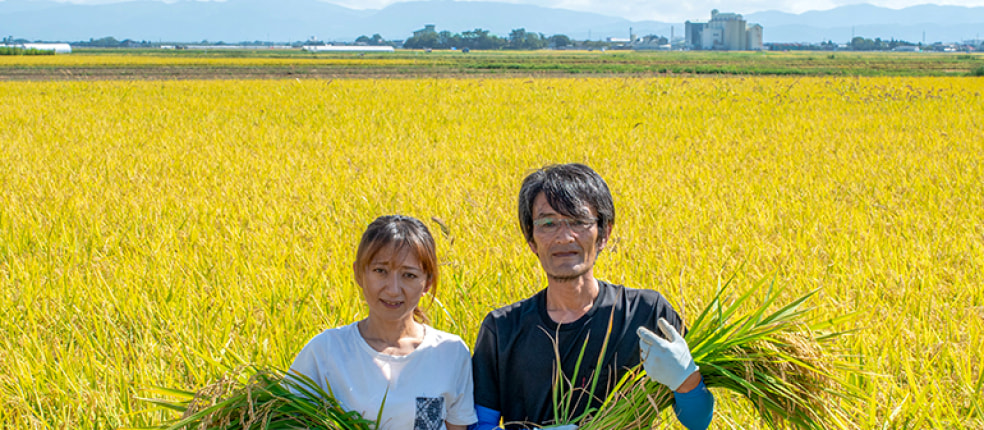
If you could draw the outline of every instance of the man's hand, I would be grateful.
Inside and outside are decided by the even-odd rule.
[[[541,429],[546,430],[578,430],[578,426],[573,424],[567,424],[565,425],[553,425],[551,426],[541,427]]]
[[[645,327],[640,327],[636,330],[640,340],[641,357],[645,371],[651,379],[665,385],[675,392],[699,369],[692,358],[688,345],[681,335],[665,319],[660,318],[656,324],[669,341],[661,338]]]

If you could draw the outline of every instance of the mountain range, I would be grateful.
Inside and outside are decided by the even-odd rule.
[[[578,40],[629,36],[630,27],[635,35],[683,36],[684,23],[638,21],[592,13],[515,4],[477,1],[459,2],[444,0],[400,2],[378,10],[355,10],[318,0],[242,0],[210,1],[178,0],[170,3],[154,0],[136,0],[105,4],[85,5],[43,0],[2,0],[0,4],[0,35],[39,41],[81,41],[109,36],[119,39],[175,42],[222,41],[226,42],[259,41],[288,42],[315,38],[328,41],[351,41],[361,35],[381,34],[385,39],[402,40],[427,24],[455,33],[480,28],[505,37],[511,30],[521,28],[546,35],[563,34]],[[812,11],[798,14],[770,11],[743,14],[747,22],[762,24],[765,42],[817,42],[830,40],[845,43],[855,36],[933,43],[979,39],[984,30],[984,7],[926,5],[895,9],[866,5],[851,5],[823,11]],[[694,17],[692,21],[707,21],[710,14]]]

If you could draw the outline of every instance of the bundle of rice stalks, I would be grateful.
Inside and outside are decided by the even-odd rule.
[[[183,413],[182,419],[157,427],[168,430],[187,429],[211,430],[252,429],[315,429],[338,430],[373,430],[377,428],[378,416],[376,422],[365,419],[356,412],[345,411],[330,392],[325,392],[312,379],[292,372],[288,377],[282,370],[249,366],[241,366],[232,370],[217,381],[196,392],[157,388],[150,390],[179,400],[142,399],[163,407],[176,410]]]
[[[837,324],[853,316],[849,315],[832,320],[814,321],[806,314],[811,310],[803,305],[816,291],[806,294],[770,313],[782,291],[773,288],[772,282],[760,281],[739,297],[728,300],[726,293],[734,277],[718,290],[715,297],[693,322],[685,337],[706,384],[709,388],[730,390],[748,399],[764,421],[772,427],[792,427],[804,429],[842,428],[848,426],[845,413],[838,405],[840,399],[855,397],[854,391],[835,377],[835,371],[850,368],[829,348],[831,340],[844,333],[829,331]],[[661,412],[673,404],[673,395],[666,386],[651,381],[640,366],[627,373],[595,413],[580,422],[581,430],[650,428],[660,420]],[[764,296],[760,305],[750,305],[751,297]]]

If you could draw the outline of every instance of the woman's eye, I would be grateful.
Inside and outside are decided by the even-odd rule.
[[[371,270],[375,273],[385,273],[385,269],[381,268],[375,268]]]
[[[410,279],[415,279],[419,276],[417,274],[411,273],[408,273],[404,274],[404,276]]]

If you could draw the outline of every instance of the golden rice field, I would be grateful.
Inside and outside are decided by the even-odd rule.
[[[312,54],[307,56],[298,55],[275,57],[261,57],[252,55],[248,58],[231,57],[183,56],[148,56],[119,54],[113,55],[100,54],[102,55],[40,56],[11,56],[2,58],[0,65],[4,67],[19,66],[37,67],[52,66],[68,67],[83,66],[118,66],[139,67],[143,66],[156,67],[181,66],[227,66],[250,67],[303,65],[346,66],[389,66],[410,65],[417,62],[411,57],[389,58],[373,58],[365,59],[352,54],[346,57],[318,57]]]
[[[984,76],[984,54],[976,53],[824,52],[810,51],[794,52],[634,51],[620,50],[606,51],[476,51],[472,52],[404,50],[384,53],[314,53],[293,49],[259,49],[253,50],[203,49],[171,50],[149,49],[103,49],[81,48],[68,55],[21,56],[17,55],[0,56],[0,81],[78,80],[219,79],[317,78],[322,79],[348,78],[479,77],[568,77],[573,75],[638,77],[707,75],[834,76],[924,76],[947,77]]]
[[[863,372],[842,376],[861,389],[862,401],[845,404],[856,428],[984,428],[984,78],[723,78],[466,79],[201,81],[0,82],[0,427],[70,429],[149,425],[171,415],[138,400],[150,385],[195,389],[241,360],[284,367],[314,333],[366,315],[350,271],[356,243],[363,228],[378,214],[401,213],[423,218],[437,235],[443,269],[439,300],[429,308],[435,325],[473,342],[481,319],[490,309],[523,298],[546,285],[535,258],[524,245],[516,219],[515,201],[521,179],[532,169],[551,162],[585,161],[603,175],[615,194],[617,217],[611,249],[599,259],[598,277],[631,286],[661,290],[691,317],[714,293],[719,280],[737,272],[742,286],[774,273],[789,297],[820,288],[814,312],[830,318],[858,311],[840,344]],[[744,404],[721,393],[713,428],[759,428],[763,426]]]

